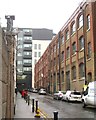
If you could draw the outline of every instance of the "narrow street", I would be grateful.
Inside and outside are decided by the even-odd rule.
[[[30,99],[33,99],[38,100],[39,107],[41,111],[45,114],[46,114],[47,117],[52,118],[53,118],[54,114],[53,113],[54,111],[58,111],[58,117],[61,118],[94,118],[96,115],[96,108],[91,108],[93,107],[89,108],[89,107],[84,109],[84,108],[81,107],[83,106],[82,103],[74,103],[70,102],[70,103],[63,101],[58,100],[54,100],[51,96],[43,95],[38,95],[38,93],[29,93],[30,95]]]

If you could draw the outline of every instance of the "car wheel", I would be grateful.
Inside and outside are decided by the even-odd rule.
[[[85,102],[83,102],[83,107],[84,109],[87,105],[86,106]]]
[[[58,95],[56,99],[59,100],[58,97]]]
[[[69,100],[70,99],[66,98],[66,101],[69,102]]]

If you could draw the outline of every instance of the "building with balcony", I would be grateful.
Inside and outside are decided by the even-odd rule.
[[[52,38],[54,35],[52,30],[42,28],[42,29],[23,28],[19,28],[19,30],[17,42],[17,86],[20,86],[18,87],[22,89],[25,88],[30,88],[34,87],[34,67],[36,63],[46,49],[50,42],[51,42]]]
[[[69,90],[67,89],[74,90],[78,90],[82,91],[82,89],[86,80],[88,84],[88,82],[96,80],[96,34],[95,36],[96,28],[96,13],[95,9],[96,5],[96,2],[92,2],[86,3],[88,2],[82,2],[74,12],[68,20],[60,30],[56,36],[54,37],[44,53],[41,57],[37,63],[35,67],[35,87],[39,88],[42,86],[47,89],[50,93],[53,93],[59,90]]]

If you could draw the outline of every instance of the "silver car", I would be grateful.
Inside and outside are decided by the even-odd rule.
[[[40,89],[39,91],[39,95],[46,95],[47,94],[45,89]]]
[[[63,94],[66,92],[64,91],[57,91],[57,92],[53,94],[53,99],[61,100],[63,96]]]

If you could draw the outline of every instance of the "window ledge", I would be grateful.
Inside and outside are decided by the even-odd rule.
[[[70,35],[72,36],[70,37],[75,36],[73,35],[77,32],[76,31]]]
[[[85,77],[81,77],[80,79],[79,77],[79,81],[81,81],[85,79]]]
[[[90,61],[91,59],[92,58],[88,58],[87,61]]]
[[[72,57],[76,56],[76,51],[73,55],[72,53]]]
[[[90,29],[89,27],[86,31],[86,32],[90,31]]]
[[[78,30],[79,30],[84,27],[82,26],[77,29]]]
[[[83,48],[79,51],[81,52],[85,49]]]
[[[74,82],[76,82],[76,79],[71,80]]]
[[[69,57],[65,59],[67,60],[66,61],[70,59],[70,57]]]

